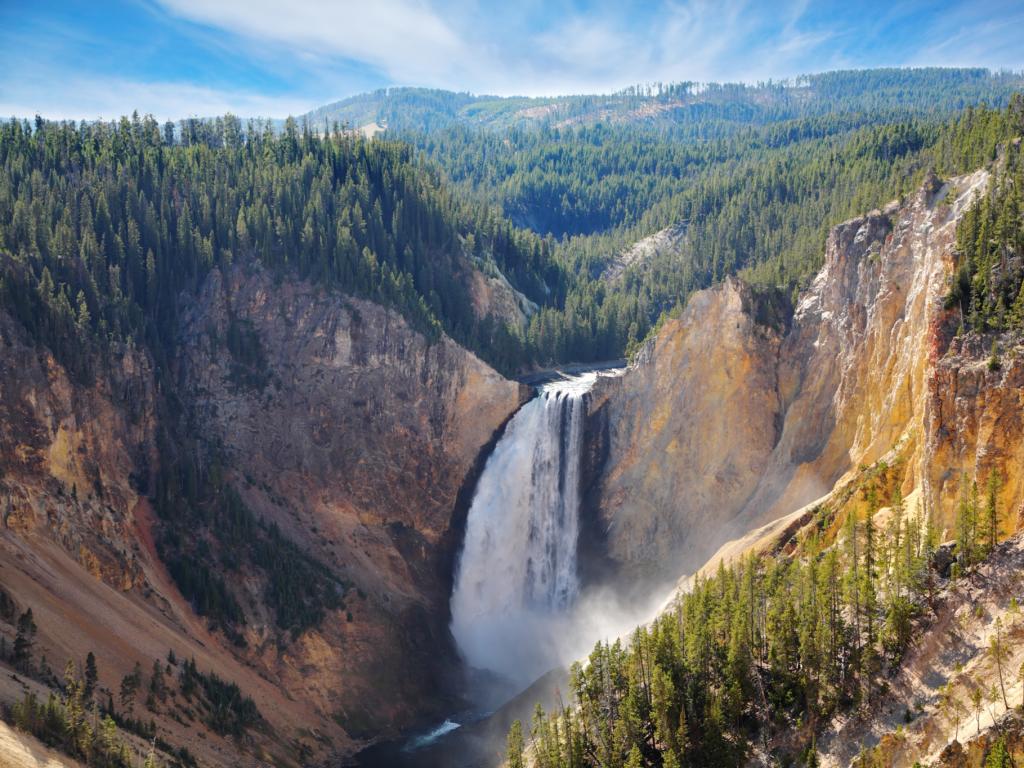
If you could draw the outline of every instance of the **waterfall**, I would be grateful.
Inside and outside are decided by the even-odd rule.
[[[464,545],[457,569],[451,603],[453,634],[465,659],[471,666],[494,671],[515,683],[526,684],[563,660],[560,653],[567,617],[578,595],[576,556],[578,531],[580,455],[585,411],[584,396],[598,377],[592,373],[548,384],[514,416],[483,470],[468,514]]]

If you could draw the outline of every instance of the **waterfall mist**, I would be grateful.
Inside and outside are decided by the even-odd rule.
[[[576,563],[579,522],[580,455],[586,411],[585,396],[599,375],[591,373],[544,385],[538,396],[523,407],[510,422],[479,479],[468,517],[463,549],[457,567],[451,605],[453,634],[468,665],[494,672],[519,689],[554,667],[564,665],[586,654],[596,640],[615,637],[651,615],[655,606],[620,605],[610,593],[580,597]]]

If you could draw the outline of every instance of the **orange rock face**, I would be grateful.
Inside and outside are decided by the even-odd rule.
[[[696,562],[718,546],[714,538],[736,521],[735,516],[757,488],[777,439],[781,405],[777,390],[777,362],[781,338],[777,332],[757,325],[752,317],[750,290],[737,280],[728,280],[722,286],[694,295],[681,318],[668,321],[623,377],[598,380],[590,407],[607,425],[607,457],[597,482],[602,528],[607,528],[608,556],[639,576],[656,579],[676,576],[669,564],[678,558]]]
[[[921,486],[941,521],[949,523],[961,473],[983,482],[994,467],[1007,479],[1000,494],[1008,531],[1019,527],[1024,441],[1021,349],[1007,351],[999,372],[987,371],[988,350],[981,341],[949,344],[959,320],[944,308],[957,221],[972,199],[984,189],[989,175],[982,171],[942,185],[932,178],[910,199],[837,226],[828,237],[823,268],[799,300],[790,326],[783,334],[755,323],[748,289],[733,280],[693,296],[680,320],[668,321],[623,378],[603,384],[593,403],[605,426],[591,429],[592,441],[607,433],[607,453],[588,498],[593,514],[606,529],[610,559],[636,575],[670,577],[696,568],[723,542],[820,498],[859,466],[883,459],[897,447],[907,456],[904,492]]]

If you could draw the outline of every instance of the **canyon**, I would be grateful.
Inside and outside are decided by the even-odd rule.
[[[958,311],[947,307],[956,224],[990,180],[987,170],[944,181],[930,175],[914,194],[832,229],[819,273],[794,302],[733,277],[696,294],[643,345],[622,375],[594,377],[576,394],[552,383],[539,392],[501,375],[445,335],[429,340],[392,309],[244,263],[211,270],[196,293],[182,295],[177,353],[171,360],[129,343],[93,361],[94,380],[79,381],[5,313],[0,313],[0,511],[0,574],[19,611],[31,606],[39,629],[38,645],[55,668],[94,651],[102,688],[112,693],[138,660],[144,667],[173,653],[236,684],[255,702],[266,724],[236,741],[201,724],[178,722],[169,708],[155,714],[163,737],[214,765],[320,762],[349,758],[367,744],[433,725],[465,705],[471,688],[463,658],[501,674],[523,663],[489,659],[496,636],[468,637],[482,626],[461,598],[459,578],[506,588],[489,609],[498,617],[519,601],[519,582],[536,577],[534,598],[550,611],[574,601],[636,602],[637,595],[668,594],[680,578],[697,571],[723,544],[823,499],[881,460],[896,468],[902,494],[931,509],[949,539],[961,476],[1000,474],[1005,536],[1024,527],[1024,345],[1007,335],[999,368],[989,366],[989,349],[975,335],[958,335]],[[218,481],[343,587],[344,603],[295,635],[278,628],[265,597],[266,574],[250,566],[216,565],[245,613],[235,641],[195,612],[160,556],[165,522],[153,507],[164,432],[173,424],[212,447]],[[501,278],[473,273],[475,312],[521,318],[535,310]],[[503,541],[544,524],[518,517],[481,528],[481,515],[512,509],[558,520],[562,529],[498,552]],[[542,416],[570,436],[564,444],[535,438],[528,456],[506,456],[501,447]],[[546,500],[521,495],[539,451],[557,466]],[[531,465],[506,472],[507,488],[485,479],[491,461]],[[0,695],[15,699],[23,688],[5,679]],[[549,557],[550,573],[521,572]],[[522,687],[544,671],[542,663],[517,683]],[[583,649],[603,637],[579,637]]]

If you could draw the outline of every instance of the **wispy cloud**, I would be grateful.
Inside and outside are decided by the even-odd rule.
[[[780,2],[772,5],[734,0],[719,2],[692,0],[685,2],[667,2],[641,15],[628,8],[602,8],[600,13],[575,13],[530,39],[542,67],[533,66],[532,71],[512,70],[512,77],[519,81],[549,83],[544,92],[605,91],[636,83],[659,81],[753,81],[802,73],[808,59],[830,39],[834,30],[816,25],[806,28],[801,25],[804,2]]]
[[[196,85],[167,82],[142,82],[104,77],[77,76],[25,82],[0,90],[0,115],[25,117],[40,114],[50,119],[114,119],[136,110],[141,114],[151,114],[161,120],[195,116],[206,117],[231,113],[244,116],[272,116],[302,113],[317,105],[315,101],[289,98],[270,97],[257,93],[220,90]]]
[[[442,16],[424,3],[413,0],[377,0],[358,2],[281,2],[277,0],[222,0],[212,3],[207,0],[160,0],[167,10],[181,17],[275,45],[280,55],[304,56],[320,65],[323,59],[340,58],[353,59],[370,65],[398,80],[434,80],[451,78],[472,61],[472,47],[453,30]]]
[[[947,66],[985,66],[993,69],[1006,68],[1020,69],[1024,64],[1024,3],[1015,2],[962,3],[945,13],[931,18],[922,31],[920,44],[908,61],[913,64],[941,64]]]
[[[586,91],[606,91],[639,82],[679,80],[752,80],[782,77],[806,71],[812,59],[836,33],[831,25],[803,23],[807,0],[764,3],[753,0],[676,0],[634,5],[603,0],[580,7],[551,2],[545,14],[525,11],[518,20],[505,13],[497,22],[491,9],[482,3],[429,4],[415,0],[378,0],[374,2],[307,2],[283,4],[274,0],[227,0],[214,4],[198,0],[159,0],[175,15],[271,46],[277,51],[315,56],[318,66],[329,67],[332,59],[353,59],[372,65],[387,83],[425,85],[492,93],[536,95]]]
[[[603,1],[582,9],[562,8],[555,2],[546,13],[509,21],[507,12],[497,25],[489,8],[482,4],[432,5],[414,0],[377,0],[373,2],[321,2],[281,3],[276,0],[223,0],[215,4],[199,0],[159,0],[169,13],[270,47],[270,56],[308,57],[312,66],[328,70],[336,60],[355,60],[373,67],[387,83],[425,85],[506,94],[547,94],[586,90],[609,90],[640,81],[690,79],[755,79],[792,74],[832,35],[830,29],[805,29],[800,24],[806,0],[768,4],[741,1],[677,0],[639,6]]]
[[[632,3],[615,0],[310,0],[108,0],[115,8],[55,0],[19,8],[0,1],[0,113],[41,114],[57,117],[113,116],[136,109],[174,117],[233,111],[242,114],[281,116],[373,87],[415,85],[506,95],[545,95],[616,90],[629,84],[659,81],[755,81],[846,67],[917,65],[969,65],[1021,69],[1024,62],[1019,30],[1024,28],[1024,0],[969,1],[869,0],[855,5],[839,0],[658,0]]]

